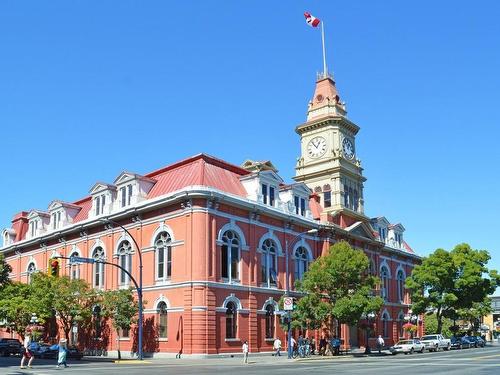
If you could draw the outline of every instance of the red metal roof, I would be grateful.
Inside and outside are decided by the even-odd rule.
[[[74,222],[79,222],[84,220],[88,218],[88,214],[92,206],[92,202],[91,197],[88,197],[84,199],[74,203],[76,205],[80,207],[81,207],[81,209],[75,217],[73,221]]]

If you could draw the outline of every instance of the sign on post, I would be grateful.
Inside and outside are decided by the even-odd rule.
[[[87,258],[83,257],[72,256],[71,258],[70,256],[70,263],[88,263],[92,264],[95,263],[95,259],[91,258]]]
[[[293,297],[284,297],[283,304],[284,302],[284,310],[287,311],[292,311],[293,309]]]

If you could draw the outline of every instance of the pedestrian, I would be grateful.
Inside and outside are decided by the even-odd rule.
[[[242,347],[243,357],[243,362],[244,364],[248,364],[248,360],[249,348],[247,341],[245,340]]]
[[[26,332],[25,337],[23,342],[22,353],[23,353],[22,358],[20,363],[20,367],[21,369],[25,369],[24,363],[27,358],[28,362],[27,367],[31,369],[32,367],[32,363],[34,358],[33,354],[30,350],[31,342],[31,334],[28,330],[28,332]]]
[[[320,339],[319,348],[319,355],[324,356],[326,351],[327,345],[327,341],[325,337],[324,336]]]
[[[378,350],[379,355],[385,344],[384,340],[381,335],[379,335],[376,341],[377,346]]]
[[[297,344],[296,341],[293,336],[292,336],[290,340],[290,344],[289,353],[291,353],[293,355],[294,350]]]
[[[57,368],[60,368],[63,364],[66,369],[68,366],[66,360],[68,348],[67,350],[67,340],[65,339],[61,339],[58,346],[58,361]]]
[[[281,350],[281,345],[282,345],[281,341],[278,336],[274,341],[273,345],[274,351],[275,349],[275,354],[274,354],[277,358],[277,356],[281,356],[280,352]]]
[[[331,340],[330,345],[332,349],[332,355],[339,355],[340,353],[340,345],[341,343],[339,339],[334,335]]]
[[[302,335],[299,335],[297,342],[298,348],[298,352],[301,357],[305,356],[304,355],[304,339]]]
[[[311,340],[311,354],[314,355],[315,355],[316,347],[316,341],[314,337],[312,337]]]

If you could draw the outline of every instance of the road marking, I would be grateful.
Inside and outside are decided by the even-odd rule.
[[[490,358],[500,357],[500,354],[494,354],[496,355],[492,355],[477,357],[473,358],[473,360],[478,360]]]

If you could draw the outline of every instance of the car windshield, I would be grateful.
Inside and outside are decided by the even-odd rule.
[[[412,344],[414,343],[410,340],[401,340],[403,341],[399,341],[398,344],[399,345],[405,345]]]
[[[424,336],[423,335],[422,340],[436,340],[437,338],[438,337],[434,335],[430,335],[428,336]]]

